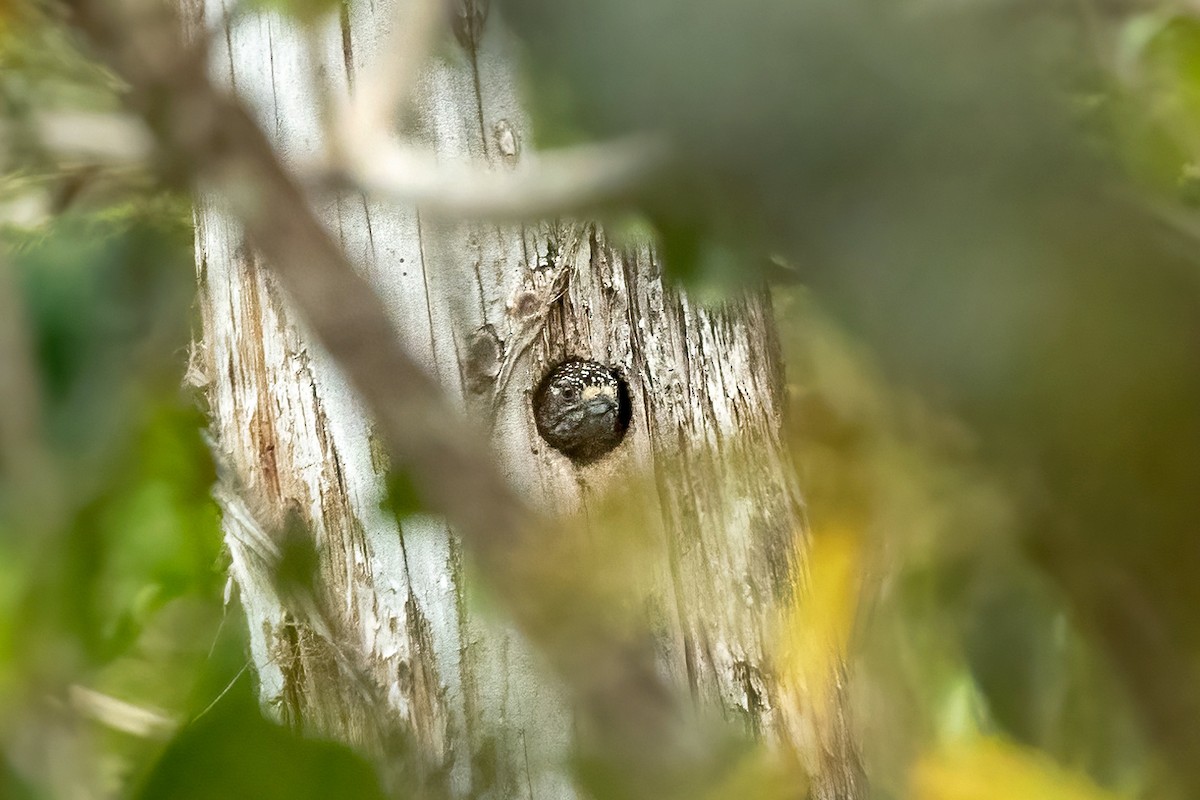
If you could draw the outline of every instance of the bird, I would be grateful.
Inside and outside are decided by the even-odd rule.
[[[541,437],[555,449],[578,464],[590,463],[609,453],[621,443],[628,427],[631,415],[628,389],[616,371],[598,362],[575,358],[569,358],[559,363],[547,372],[533,393],[532,407],[537,429]]]

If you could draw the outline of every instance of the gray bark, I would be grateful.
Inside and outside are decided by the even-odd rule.
[[[708,309],[663,283],[660,264],[649,247],[617,248],[597,225],[578,221],[509,225],[431,219],[411,209],[345,192],[315,200],[331,230],[384,300],[407,348],[467,412],[488,423],[495,457],[515,487],[542,510],[599,517],[608,497],[636,485],[647,568],[634,594],[652,631],[662,670],[686,688],[697,703],[799,751],[824,797],[862,797],[858,765],[842,714],[803,708],[798,693],[779,687],[769,659],[772,627],[800,578],[803,514],[781,428],[781,384],[768,295],[754,292]],[[225,468],[218,489],[234,578],[246,613],[262,700],[281,720],[358,744],[385,760],[390,749],[411,741],[457,795],[559,798],[576,796],[563,768],[577,731],[572,707],[523,636],[477,600],[478,583],[453,531],[435,516],[414,513],[398,520],[380,509],[385,463],[370,424],[336,365],[317,347],[215,198],[196,210],[203,330],[200,352],[217,456]],[[349,5],[340,26],[323,31],[315,65],[299,31],[275,15],[241,17],[215,49],[211,69],[252,104],[283,158],[298,165],[322,147],[313,69],[343,91],[368,62],[393,16],[390,2]],[[503,31],[493,18],[478,41],[443,49],[421,75],[411,136],[448,163],[467,160],[498,170],[520,170],[534,158]],[[630,384],[634,414],[628,436],[611,455],[581,468],[543,444],[534,428],[528,395],[547,368],[571,354],[616,366]],[[269,565],[280,547],[276,532],[295,516],[312,531],[320,560],[315,594],[302,603],[280,591]],[[218,28],[227,10],[210,1],[207,24]]]

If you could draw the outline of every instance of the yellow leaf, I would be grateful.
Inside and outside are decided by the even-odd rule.
[[[1117,795],[1104,791],[1080,775],[1057,766],[1041,752],[993,739],[985,738],[921,759],[912,771],[910,800],[1117,800]]]
[[[805,696],[810,707],[820,712],[829,707],[839,668],[846,656],[857,607],[861,553],[860,536],[846,527],[826,530],[813,537],[807,555],[807,580],[797,588],[794,601],[785,621],[778,656],[780,677],[783,684]]]

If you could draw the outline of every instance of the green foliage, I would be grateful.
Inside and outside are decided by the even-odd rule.
[[[407,470],[394,468],[387,471],[386,488],[387,492],[382,504],[384,508],[398,520],[410,515],[419,513],[425,509],[417,488],[413,481],[411,474]]]
[[[182,731],[167,748],[134,796],[140,800],[223,800],[234,797],[251,797],[266,800],[322,800],[345,797],[360,800],[382,800],[385,796],[371,767],[361,756],[354,755],[343,745],[307,739],[262,719],[249,680],[241,680],[212,710]]]
[[[1200,783],[1197,737],[1200,582],[1195,580],[1196,478],[1200,473],[1200,284],[1193,208],[1200,197],[1200,21],[1176,9],[1082,25],[1060,4],[894,4],[777,0],[507,0],[503,13],[521,35],[541,145],[585,141],[652,129],[675,145],[675,168],[641,197],[615,238],[655,238],[671,275],[720,299],[767,277],[804,285],[775,293],[789,369],[793,437],[817,542],[812,572],[864,587],[851,601],[835,579],[823,606],[798,618],[849,649],[852,706],[862,717],[867,762],[877,797],[1107,797],[1193,797]],[[79,784],[116,797],[382,797],[373,772],[345,748],[299,737],[265,721],[253,703],[238,609],[222,610],[223,559],[202,415],[179,386],[186,365],[193,283],[189,203],[138,177],[114,194],[75,196],[80,166],[55,160],[31,134],[30,119],[45,109],[113,110],[121,86],[78,52],[63,28],[25,7],[0,43],[0,112],[13,131],[0,191],[6,204],[46,189],[55,199],[50,218],[0,231],[34,365],[6,386],[36,399],[27,451],[9,459],[0,486],[0,797],[54,797],[54,772],[27,753],[70,748]],[[686,790],[717,796],[790,796],[804,790],[799,768],[733,746]],[[320,553],[295,524],[283,531],[277,581],[281,592],[311,595]],[[124,731],[70,699],[80,686],[152,711],[176,735]],[[620,759],[587,758],[575,764],[580,782],[599,798],[633,791]],[[400,518],[423,511],[409,472],[391,469],[384,509]],[[262,0],[244,8],[276,10],[309,24],[343,7],[328,0]],[[481,747],[477,766],[496,775],[497,748]],[[68,706],[72,725],[51,724]]]
[[[187,341],[188,309],[192,292],[188,257],[191,236],[182,204],[172,206],[105,210],[90,216],[69,215],[32,234],[10,234],[8,243],[23,285],[46,401],[46,421],[49,439],[91,474],[90,460],[108,453],[111,437],[120,435],[141,418],[131,401],[178,371],[174,358]]]
[[[220,591],[224,581],[217,511],[210,494],[215,475],[202,434],[204,416],[181,388],[193,295],[189,212],[185,201],[157,194],[142,201],[64,215],[36,229],[9,228],[0,233],[26,324],[33,372],[12,374],[6,390],[38,399],[26,452],[6,453],[8,470],[40,469],[35,485],[8,474],[0,485],[0,691],[6,712],[0,716],[0,748],[8,751],[17,730],[32,730],[45,696],[74,693],[76,684],[179,717],[220,622]],[[94,758],[121,774],[156,754],[155,743],[88,723],[72,743],[47,730],[46,748],[81,748],[80,771]],[[10,780],[27,784],[32,797],[48,791],[27,762],[18,765]]]
[[[52,514],[66,526],[48,539],[62,550],[51,550],[35,569],[45,569],[41,579],[60,583],[63,603],[56,626],[72,626],[91,657],[101,657],[137,631],[133,621],[174,596],[214,583],[215,517],[208,494],[212,473],[197,430],[202,417],[186,403],[178,388],[179,356],[186,342],[190,284],[182,228],[174,218],[125,216],[62,219],[32,236],[13,233],[9,236],[10,255],[21,281],[39,371],[29,389],[42,397],[43,443],[55,465],[58,500]],[[24,498],[7,496],[4,503],[15,511]],[[48,611],[41,595],[29,605]],[[45,514],[46,509],[29,509],[29,516]],[[10,530],[16,546],[22,531]]]
[[[278,533],[280,554],[273,575],[276,588],[282,596],[294,598],[310,598],[316,596],[319,563],[319,556],[311,533],[298,516],[292,516]]]

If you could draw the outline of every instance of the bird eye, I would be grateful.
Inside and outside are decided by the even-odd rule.
[[[575,399],[576,395],[576,390],[571,387],[565,387],[562,391],[562,397],[566,400],[571,401]]]

